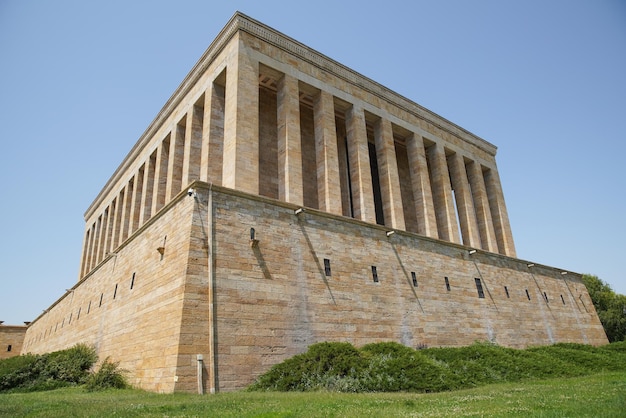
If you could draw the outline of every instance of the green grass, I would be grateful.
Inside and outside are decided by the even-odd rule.
[[[492,384],[472,389],[432,394],[390,393],[351,394],[331,392],[240,392],[201,396],[189,394],[158,394],[128,389],[88,393],[82,388],[65,388],[44,392],[0,394],[0,417],[105,417],[344,417],[485,417],[489,416],[530,417],[624,417],[626,413],[626,372],[607,372],[580,377],[527,381],[519,383]]]

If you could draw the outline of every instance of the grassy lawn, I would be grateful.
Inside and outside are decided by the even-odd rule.
[[[87,394],[82,388],[61,389],[45,392],[0,394],[0,417],[111,417],[316,417],[482,417],[486,416],[555,417],[626,417],[626,372],[593,374],[582,377],[490,385],[474,389],[432,394],[384,393],[380,394],[350,394],[321,392],[311,393],[240,392],[201,396],[185,394],[162,395],[135,390],[111,390]]]

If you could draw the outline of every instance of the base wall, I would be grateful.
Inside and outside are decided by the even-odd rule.
[[[525,261],[480,251],[469,256],[469,248],[399,231],[388,237],[385,228],[309,210],[295,216],[293,207],[249,196],[215,192],[215,202],[217,357],[219,386],[222,391],[242,388],[274,364],[306,350],[310,344],[323,341],[347,341],[357,346],[380,341],[397,341],[411,347],[460,346],[479,341],[490,341],[508,347],[522,347],[560,342],[575,342],[598,345],[608,342],[586,289],[578,274],[562,275],[560,270],[539,266],[528,267]],[[250,228],[254,228],[258,245],[250,246]],[[481,280],[484,298],[478,297],[476,278]],[[330,264],[330,276],[325,273],[325,258]],[[376,270],[378,282],[373,279],[373,265]],[[418,285],[413,285],[413,272]]]
[[[102,262],[92,273],[67,292],[28,327],[22,352],[42,353],[63,349],[78,343],[94,344],[101,360],[109,356],[129,372],[131,384],[154,392],[198,391],[198,353],[203,357],[201,381],[205,392],[241,390],[273,365],[304,351],[313,343],[324,341],[347,341],[357,346],[380,341],[397,341],[410,347],[460,346],[486,340],[513,348],[569,341],[597,345],[608,342],[580,275],[542,266],[527,267],[528,262],[482,251],[471,255],[466,247],[399,231],[388,237],[386,228],[309,209],[295,216],[297,207],[274,200],[195,182],[197,198],[181,194]],[[478,296],[476,278],[480,279],[485,297]],[[256,242],[251,241],[251,227],[255,232]],[[374,281],[373,266],[379,281]]]

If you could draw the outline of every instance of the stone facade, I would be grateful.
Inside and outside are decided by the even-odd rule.
[[[0,324],[0,360],[15,356],[20,355],[27,328],[26,326],[4,325]]]
[[[22,352],[45,352],[65,348],[79,342],[95,345],[101,358],[109,356],[131,372],[132,384],[158,392],[235,390],[243,387],[268,368],[320,341],[349,341],[357,345],[390,339],[411,346],[455,346],[486,339],[512,348],[563,341],[603,344],[608,342],[579,274],[517,260],[492,145],[422,107],[256,21],[236,13],[120,165],[85,214],[86,225],[79,281],[28,327]]]

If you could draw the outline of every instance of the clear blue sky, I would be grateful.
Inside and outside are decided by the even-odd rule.
[[[236,9],[309,46],[418,103],[498,146],[497,160],[519,258],[577,272],[596,274],[618,292],[626,295],[626,275],[624,271],[626,218],[626,3],[622,0],[565,0],[383,1],[377,7],[362,1],[117,1],[48,1],[0,0],[0,183],[0,320],[18,324],[35,318],[77,281],[84,226],[83,213],[115,169]]]

